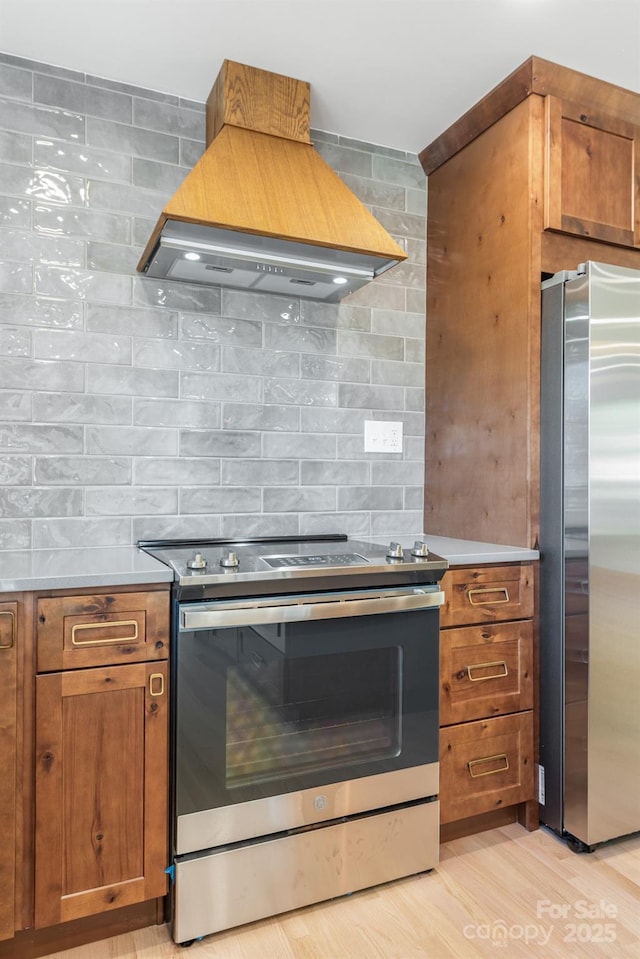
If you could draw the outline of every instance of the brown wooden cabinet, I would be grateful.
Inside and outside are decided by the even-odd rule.
[[[0,605],[0,891],[0,940],[11,938],[14,934],[16,915],[16,861],[17,845],[18,735],[18,659],[21,645],[24,640],[21,619],[21,611],[18,601],[2,601]]]
[[[169,603],[167,591],[119,592],[99,591],[75,595],[65,594],[35,598],[37,659],[35,739],[35,924],[37,928],[68,921],[165,895],[168,846],[168,643]]]
[[[552,229],[630,247],[640,247],[640,114],[635,124],[608,112],[600,113],[586,102],[573,103],[561,97],[548,95],[545,99],[545,229]]]
[[[526,812],[533,812],[535,781],[534,643],[533,636],[534,576],[533,563],[449,569],[441,581],[446,596],[441,618],[440,689],[440,815],[442,827],[465,820],[475,820],[462,831],[472,831],[483,827],[482,815],[507,808],[532,804]],[[527,815],[528,825],[533,829],[536,824],[535,817]],[[513,809],[513,819],[522,810]]]
[[[161,896],[166,893],[167,837],[167,662],[156,662],[75,670],[39,675],[36,684],[35,926],[42,927]]]
[[[640,95],[533,56],[419,155],[428,178],[427,255],[425,527],[431,534],[535,548],[539,533],[540,342],[540,278],[564,269],[574,270],[587,259],[640,268],[640,171],[639,167]]]

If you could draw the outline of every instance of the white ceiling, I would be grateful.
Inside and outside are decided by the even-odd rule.
[[[311,82],[313,128],[399,149],[419,152],[504,77],[533,54],[640,92],[640,0],[322,0],[0,0],[0,51],[204,102],[225,58]]]

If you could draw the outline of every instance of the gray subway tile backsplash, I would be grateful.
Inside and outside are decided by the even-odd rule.
[[[122,457],[82,456],[58,456],[36,457],[34,464],[34,484],[38,486],[66,485],[91,486],[108,484],[113,486],[131,483],[131,467],[129,459]]]
[[[29,456],[9,456],[3,455],[0,459],[0,485],[5,486],[23,486],[30,485],[32,476],[31,459]]]
[[[55,170],[60,170],[88,177],[94,177],[131,183],[132,157],[127,155],[91,147],[85,144],[65,143],[38,135],[35,139],[35,165]]]
[[[10,130],[0,130],[0,155],[6,163],[22,164],[28,166],[31,164],[33,153],[33,138],[26,134],[16,133]]]
[[[47,327],[63,329],[80,329],[82,325],[82,305],[79,300],[48,297],[28,296],[23,296],[0,292],[0,323],[20,324],[37,327]]]
[[[77,487],[57,487],[53,488],[43,487],[7,487],[0,490],[0,515],[5,518],[25,518],[67,516],[80,515],[83,507],[83,490]]]
[[[9,293],[30,294],[33,289],[33,267],[29,264],[24,264],[17,262],[6,261],[0,263],[0,291]]]
[[[142,457],[165,454],[172,455],[177,454],[177,436],[175,430],[159,428],[149,429],[140,427],[122,426],[105,426],[88,426],[85,433],[86,452],[90,454],[118,454],[131,456]]]
[[[131,278],[127,276],[108,274],[77,268],[64,268],[37,264],[35,268],[34,284],[36,293],[45,296],[77,298],[77,299],[106,302],[121,305],[129,305],[131,297]]]
[[[0,92],[2,96],[30,102],[33,98],[33,76],[30,70],[20,68],[5,64],[0,64]]]
[[[19,262],[32,263],[38,261],[44,264],[59,265],[69,267],[83,267],[85,262],[85,251],[84,244],[79,240],[57,235],[44,235],[20,229],[5,229],[0,231],[0,257]]]
[[[129,545],[132,541],[131,522],[129,517],[121,518],[96,519],[82,516],[78,517],[51,519],[33,519],[33,547],[39,549],[96,547]],[[0,530],[0,541],[2,535]]]
[[[31,344],[32,338],[31,331],[25,328],[17,327],[6,327],[0,326],[0,356],[30,356],[31,352]]]
[[[35,422],[50,423],[57,422],[120,425],[130,425],[132,416],[132,397],[108,396],[94,396],[82,393],[54,392],[38,392],[33,395],[33,418]]]
[[[179,163],[179,141],[176,136],[155,132],[127,124],[88,117],[86,142],[89,146],[112,151],[132,157],[142,157],[170,163]]]
[[[163,207],[204,150],[205,104],[0,53],[0,465],[0,548],[10,549],[121,545],[149,537],[296,534],[344,531],[353,536],[396,535],[421,529],[424,433],[425,179],[416,156],[314,130],[317,150],[407,251],[409,260],[338,304],[150,279],[137,274],[136,264]],[[397,455],[364,452],[364,422],[372,418],[402,421],[405,451]]]
[[[31,221],[31,205],[30,201],[20,200],[16,198],[0,196],[0,227],[13,227],[21,229],[29,229]]]
[[[34,102],[62,108],[76,114],[100,117],[105,119],[130,123],[132,119],[132,98],[125,94],[107,90],[81,82],[41,75],[36,72],[33,78],[33,98]]]
[[[80,237],[93,240],[99,239],[112,243],[128,244],[130,240],[131,226],[129,217],[122,215],[75,208],[67,208],[39,203],[35,205],[33,217],[33,226],[36,233],[46,235]]]
[[[25,389],[34,391],[43,390],[78,392],[82,392],[84,385],[84,371],[82,365],[72,362],[49,360],[35,360],[24,358],[8,358],[2,360],[2,388],[17,389]]]
[[[32,398],[31,393],[16,390],[4,389],[0,389],[0,422],[9,422],[13,424],[30,421],[31,420]]]
[[[71,113],[63,109],[46,106],[35,105],[16,101],[0,96],[0,112],[3,128],[20,133],[25,133],[37,136],[47,136],[58,139],[81,143],[85,143],[85,116]]]

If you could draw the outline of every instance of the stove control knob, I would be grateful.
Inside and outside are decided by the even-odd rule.
[[[200,553],[196,552],[191,559],[187,560],[186,564],[187,568],[191,569],[200,570],[205,569],[207,565],[207,559]]]
[[[429,553],[426,541],[416,540],[413,547],[411,551],[412,556],[420,558],[424,558],[428,557]]]
[[[392,541],[390,544],[386,554],[388,558],[395,559],[402,559],[404,556],[403,546],[399,543]]]
[[[234,551],[230,550],[225,553],[220,560],[220,565],[226,568],[234,568],[239,565],[239,561],[237,555]]]

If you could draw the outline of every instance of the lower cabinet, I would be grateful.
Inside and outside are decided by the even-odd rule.
[[[533,787],[533,725],[531,712],[520,712],[508,716],[457,725],[441,730],[440,780],[442,793],[447,799],[441,803],[441,824],[475,816],[499,808],[531,800]]]
[[[166,890],[167,838],[167,662],[155,662],[75,670],[36,676],[35,883],[35,926],[42,927],[165,895]]]
[[[533,813],[535,794],[534,627],[534,591],[533,564],[510,564],[506,566],[449,569],[443,579],[445,602],[441,615],[440,760],[440,819],[443,826],[522,804],[530,804],[530,814],[525,817],[530,828],[535,828],[538,819]],[[475,824],[483,829],[481,817]]]
[[[19,602],[0,602],[0,940],[11,938],[14,934],[16,914],[16,874],[17,820],[18,754],[17,705],[18,700]]]
[[[36,596],[35,743],[35,928],[41,928],[164,896],[167,887],[168,823],[168,650],[169,600],[167,591],[102,591]]]

